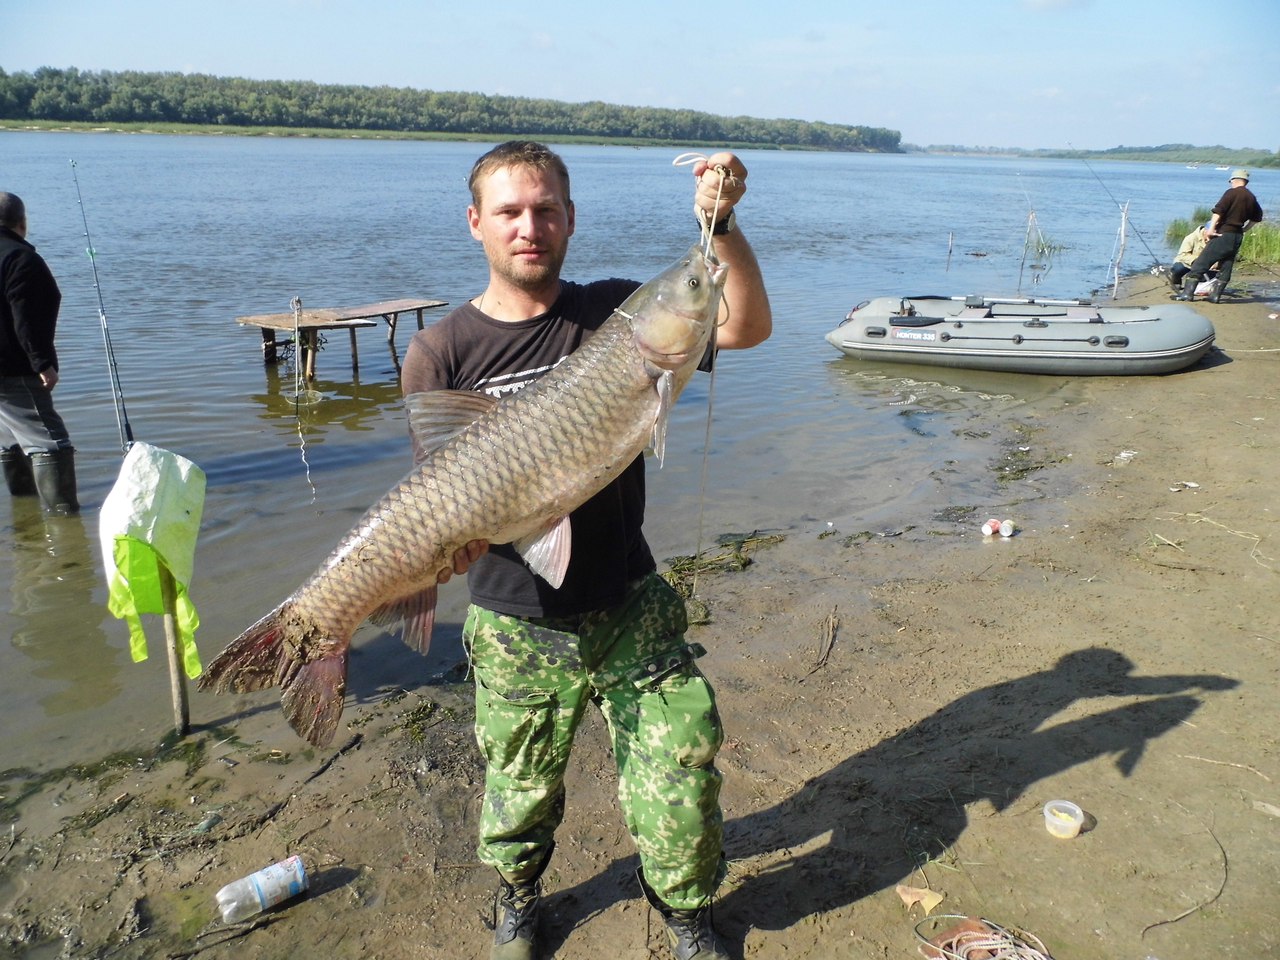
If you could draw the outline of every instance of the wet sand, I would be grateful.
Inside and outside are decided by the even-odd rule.
[[[958,504],[903,530],[829,530],[821,523],[751,550],[746,569],[698,577],[712,619],[690,634],[710,650],[702,665],[715,684],[729,738],[720,756],[730,872],[714,910],[736,958],[914,957],[921,909],[898,885],[943,895],[933,914],[976,914],[1035,933],[1058,960],[1129,957],[1187,960],[1280,956],[1274,892],[1280,888],[1280,756],[1274,730],[1280,687],[1280,486],[1276,474],[1280,341],[1273,277],[1237,277],[1243,297],[1198,307],[1216,324],[1219,347],[1195,368],[1168,376],[1089,380],[1087,402],[989,424],[1011,471],[1009,503],[1028,485],[1012,539],[981,537],[984,504]],[[470,687],[460,677],[349,708],[333,745],[314,751],[291,734],[269,696],[226,701],[224,722],[197,731],[186,747],[150,761],[128,757],[37,784],[7,774],[0,791],[17,804],[17,820],[0,837],[0,949],[20,957],[485,958],[494,879],[473,854],[482,772],[470,730]],[[570,771],[568,812],[546,882],[544,957],[664,957],[659,919],[638,896],[633,850],[617,809],[611,759],[599,718],[585,723]],[[314,875],[310,894],[239,928],[219,925],[213,896],[221,884],[297,852]],[[1041,806],[1061,797],[1086,810],[1086,832],[1070,841],[1046,833]],[[1168,288],[1143,275],[1126,284],[1130,301],[1164,303]]]

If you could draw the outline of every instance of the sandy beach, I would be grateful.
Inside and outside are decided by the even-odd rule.
[[[750,545],[747,568],[699,576],[711,620],[690,633],[703,646],[729,738],[721,754],[729,877],[716,900],[715,917],[735,957],[812,959],[918,957],[915,927],[926,917],[920,899],[936,893],[932,915],[977,915],[1034,933],[1057,960],[1252,960],[1280,956],[1280,758],[1274,726],[1280,686],[1280,485],[1274,457],[1280,417],[1280,328],[1274,275],[1237,276],[1237,295],[1219,305],[1196,303],[1217,327],[1217,348],[1195,368],[1168,376],[1089,380],[1086,403],[986,426],[1001,442],[991,468],[1035,489],[1016,513],[1013,538],[983,538],[984,504],[943,504],[928,522],[903,530],[801,529],[778,542]],[[0,951],[24,958],[486,958],[494,876],[473,859],[482,770],[471,732],[470,683],[459,682],[393,691],[347,712],[333,745],[314,751],[288,731],[271,695],[221,701],[222,719],[156,759],[122,757],[34,782],[9,771],[0,787],[18,815],[0,837]],[[640,898],[602,723],[594,716],[583,727],[570,775],[567,816],[545,884],[545,957],[665,958],[660,919]],[[313,875],[310,893],[254,920],[227,928],[216,918],[214,894],[223,884],[296,852]],[[1041,808],[1050,799],[1074,800],[1086,813],[1085,832],[1071,840],[1049,836]],[[1126,282],[1125,302],[1164,303],[1170,293],[1161,280],[1143,274]]]

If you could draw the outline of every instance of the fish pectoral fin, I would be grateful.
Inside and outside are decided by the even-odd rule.
[[[454,390],[435,390],[410,394],[404,399],[410,429],[419,461],[455,437],[500,402],[497,398],[478,392]]]
[[[670,371],[664,371],[655,384],[655,389],[658,393],[659,405],[652,429],[650,445],[661,469],[665,454],[665,440],[670,410],[673,404],[674,376]]]
[[[438,595],[436,584],[415,593],[378,608],[367,618],[374,623],[383,626],[403,620],[402,638],[407,645],[422,655],[426,655],[430,646]]]
[[[513,545],[532,570],[557,589],[562,585],[571,554],[571,528],[570,519],[568,515],[553,521],[540,530],[514,541]]]

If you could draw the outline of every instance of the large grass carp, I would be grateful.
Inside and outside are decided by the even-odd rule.
[[[343,708],[351,637],[364,620],[405,619],[404,640],[425,653],[434,621],[437,579],[460,547],[473,540],[513,544],[532,569],[557,588],[562,582],[571,549],[569,513],[614,480],[649,444],[661,455],[668,413],[705,354],[715,326],[727,268],[695,246],[683,258],[637,289],[587,341],[557,366],[520,391],[499,400],[480,393],[436,390],[407,397],[411,425],[424,453],[417,467],[364,514],[314,574],[276,608],[238,637],[210,663],[199,688],[244,693],[280,685],[282,710],[296,733],[315,745],[331,741]]]

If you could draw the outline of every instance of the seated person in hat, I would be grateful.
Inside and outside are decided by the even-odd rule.
[[[1190,269],[1191,265],[1210,241],[1206,232],[1209,226],[1209,221],[1196,227],[1184,237],[1172,265],[1168,270],[1167,277],[1175,292],[1181,289],[1183,277]],[[1218,273],[1215,265],[1206,274],[1207,279],[1214,279]]]

